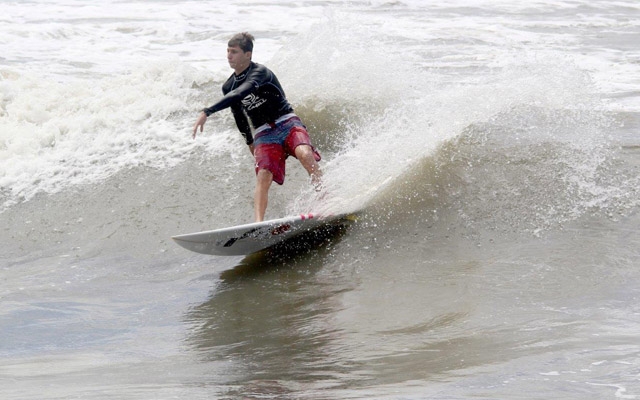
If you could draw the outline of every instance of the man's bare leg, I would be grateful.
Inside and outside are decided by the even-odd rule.
[[[297,158],[308,173],[310,175],[312,184],[318,189],[321,184],[322,172],[317,162],[314,157],[313,148],[309,145],[304,144],[298,145],[295,149],[295,154]]]
[[[254,199],[254,214],[256,222],[260,222],[264,220],[264,218],[268,202],[268,192],[273,179],[273,176],[271,172],[265,169],[260,169],[257,174],[256,186],[255,190]]]

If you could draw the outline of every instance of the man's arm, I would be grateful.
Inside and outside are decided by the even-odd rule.
[[[193,128],[193,137],[196,137],[198,127],[201,133],[208,116],[229,107],[235,102],[240,100],[258,89],[261,84],[269,79],[268,71],[264,66],[257,65],[257,67],[252,69],[244,82],[235,89],[230,91],[223,96],[220,100],[210,107],[203,109],[196,122]],[[250,128],[245,116],[243,114],[240,119],[244,119],[244,122],[238,122],[239,117],[235,111],[234,115],[238,127],[245,137],[246,142],[250,145],[253,141],[251,135]]]
[[[210,107],[201,110],[208,116],[216,112],[220,111],[231,106],[233,103],[242,99],[252,92],[256,90],[258,86],[256,82],[250,81],[246,81],[237,88],[233,90],[228,93],[220,100]]]
[[[193,128],[193,138],[195,138],[197,133],[199,127],[202,133],[203,129],[209,115],[213,113],[228,107],[233,103],[235,99],[241,99],[251,92],[251,84],[244,84],[235,90],[230,92],[226,95],[218,102],[211,107],[203,110],[200,114]],[[251,145],[253,142],[250,125],[246,117],[240,108],[231,107],[236,124],[246,141],[247,145]],[[248,89],[242,87],[246,85],[250,88]]]
[[[207,119],[207,115],[203,112],[201,112],[195,124],[194,124],[192,137],[195,139],[197,132],[199,126],[200,129],[201,134],[203,132],[204,124],[205,124]]]
[[[235,102],[242,99],[251,93],[256,91],[261,86],[270,81],[270,73],[268,69],[262,65],[258,64],[252,63],[252,67],[247,76],[244,82],[234,89],[225,94],[223,98],[210,107],[204,109],[203,111],[208,116],[214,113],[229,107]]]
[[[243,98],[256,89],[258,87],[252,82],[245,82],[237,88],[228,93],[221,99],[210,107],[203,109],[194,125],[192,138],[195,138],[197,133],[198,128],[200,128],[200,132],[203,132],[204,124],[206,123],[208,116],[231,106],[234,102]],[[242,129],[241,124],[237,123],[238,127],[242,133],[246,135],[246,130]],[[238,122],[238,118],[236,116],[236,122]],[[234,111],[234,117],[237,115]],[[249,136],[251,135],[249,129]],[[248,130],[248,124],[246,124]]]

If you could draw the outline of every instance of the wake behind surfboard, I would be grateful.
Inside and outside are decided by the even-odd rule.
[[[353,213],[322,216],[317,216],[313,214],[304,214],[266,221],[207,231],[180,235],[172,237],[175,242],[186,249],[203,254],[228,256],[247,255],[269,248],[305,233],[319,229],[328,229],[343,225],[353,220]]]

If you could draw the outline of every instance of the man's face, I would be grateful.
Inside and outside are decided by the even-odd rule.
[[[233,47],[227,47],[227,57],[230,67],[234,69],[237,72],[241,72],[249,65],[251,58],[251,52],[244,52],[238,45]]]

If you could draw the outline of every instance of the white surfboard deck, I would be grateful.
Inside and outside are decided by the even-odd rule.
[[[277,219],[208,231],[179,235],[171,238],[179,245],[189,250],[203,254],[229,256],[248,255],[268,248],[304,233],[324,227],[328,228],[344,224],[353,218],[354,214],[350,213],[320,216],[309,213]]]

